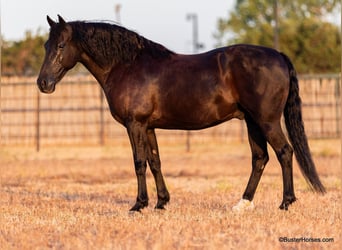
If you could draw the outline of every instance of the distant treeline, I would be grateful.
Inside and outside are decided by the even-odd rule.
[[[278,47],[280,51],[285,52],[291,59],[299,73],[337,73],[341,71],[341,34],[340,27],[333,23],[326,21],[326,16],[339,11],[341,7],[341,3],[336,0],[315,0],[311,1],[303,0],[298,0],[290,2],[286,0],[262,0],[258,1],[248,0],[237,0],[234,11],[232,11],[227,19],[223,18],[218,19],[217,30],[214,36],[216,38],[218,46],[222,46],[237,43],[246,43],[257,44],[272,47]],[[34,34],[28,30],[23,40],[17,41],[3,41],[1,60],[2,66],[2,75],[9,76],[32,76],[37,75],[44,58],[44,44],[48,37],[48,34],[42,34],[39,30]],[[73,72],[85,71],[84,67],[78,67]],[[230,34],[228,40],[226,34]],[[277,19],[274,18],[277,13]]]
[[[19,41],[3,41],[2,53],[1,57],[2,71],[2,75],[9,76],[17,75],[20,76],[24,75],[28,76],[36,74],[39,70],[44,57],[44,44],[47,38],[47,34],[42,34],[38,31],[36,34],[32,34],[32,32],[26,32],[25,38]]]
[[[295,0],[291,1],[285,0],[236,0],[234,9],[230,11],[226,18],[219,18],[217,28],[215,35],[220,45],[239,43],[248,43],[257,44],[269,47],[273,47],[287,54],[291,59],[299,73],[337,73],[341,71],[341,29],[340,25],[341,5],[341,0]]]

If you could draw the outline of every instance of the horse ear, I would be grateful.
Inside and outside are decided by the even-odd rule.
[[[47,15],[47,22],[49,23],[50,27],[52,27],[56,25],[56,22],[54,21]]]
[[[59,14],[58,17],[59,23],[64,25],[66,22]]]

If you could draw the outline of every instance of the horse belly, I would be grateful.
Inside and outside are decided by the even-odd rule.
[[[211,102],[200,105],[198,103],[194,103],[189,100],[180,100],[172,105],[165,105],[163,109],[158,111],[159,115],[155,116],[156,119],[153,119],[153,123],[156,127],[164,129],[196,130],[207,128],[216,125],[234,118],[243,119],[243,114],[238,108],[237,104],[233,103],[226,103],[223,99],[217,98]]]

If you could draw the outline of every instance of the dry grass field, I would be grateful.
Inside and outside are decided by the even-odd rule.
[[[183,144],[171,143],[160,143],[163,170],[171,196],[171,200],[165,211],[155,211],[156,193],[152,176],[148,172],[148,187],[151,205],[140,213],[129,214],[128,210],[134,204],[137,188],[130,148],[126,139],[112,146],[102,147],[44,147],[38,154],[33,148],[13,147],[0,147],[0,249],[255,249],[342,249],[341,172],[341,145],[339,140],[309,141],[320,176],[328,191],[325,196],[314,194],[308,188],[295,162],[294,169],[295,190],[298,200],[285,212],[278,209],[282,198],[282,185],[281,170],[272,152],[254,200],[256,206],[254,210],[240,214],[233,213],[231,209],[239,200],[247,183],[251,167],[248,143],[236,143],[193,145],[191,153],[185,153]]]

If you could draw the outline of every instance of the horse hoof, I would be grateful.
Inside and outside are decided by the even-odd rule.
[[[165,205],[168,203],[169,199],[165,200],[158,200],[157,205],[156,203],[155,209],[165,210]]]
[[[279,209],[283,210],[288,211],[289,204],[290,206],[292,202],[291,203],[287,202],[282,202],[282,203],[279,207]]]
[[[250,201],[246,199],[241,199],[238,203],[237,205],[233,206],[232,210],[235,212],[237,212],[250,211],[254,209],[254,205],[253,201]]]
[[[138,209],[134,207],[133,207],[129,210],[129,214],[141,213],[141,209]]]
[[[161,210],[165,210],[165,209],[164,205],[156,205],[154,209]]]
[[[296,199],[295,197],[292,197],[290,198],[285,201],[283,200],[280,206],[278,207],[282,210],[283,210],[287,211],[290,204],[291,205],[294,201],[295,203]]]
[[[130,216],[134,216],[142,214],[141,210],[136,211],[134,210],[129,210],[128,215]]]
[[[138,202],[128,211],[133,212],[141,212],[141,208],[142,209],[148,205],[145,205],[139,202]]]

